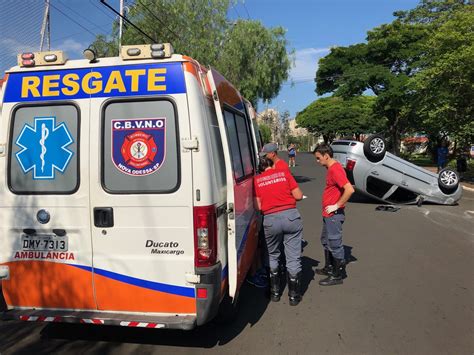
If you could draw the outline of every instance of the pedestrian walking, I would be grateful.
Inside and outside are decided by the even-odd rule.
[[[272,301],[279,302],[281,295],[281,275],[279,262],[281,251],[281,244],[283,246],[288,276],[289,301],[292,306],[296,305],[302,300],[301,289],[301,243],[303,231],[303,226],[301,216],[296,206],[296,201],[302,200],[303,195],[294,178],[288,171],[274,169],[272,160],[265,158],[260,158],[259,169],[263,172],[254,179],[257,206],[262,212],[264,217],[263,222],[264,233],[269,258],[270,274],[270,296]]]
[[[289,145],[288,149],[288,153],[289,163],[288,162],[289,167],[295,167],[296,165],[296,147],[293,143]]]
[[[444,139],[441,145],[441,146],[437,148],[437,169],[438,173],[443,169],[445,168],[447,164],[447,160],[449,152],[447,143]]]
[[[288,165],[285,161],[278,156],[278,144],[276,143],[268,143],[263,146],[263,147],[260,153],[259,154],[260,157],[264,157],[272,161],[273,167],[274,169],[279,170],[285,170],[289,172],[290,172]]]
[[[347,178],[345,171],[339,162],[333,159],[333,150],[328,144],[320,144],[315,149],[313,153],[318,163],[327,169],[326,182],[322,198],[322,207],[323,225],[321,235],[321,242],[324,250],[325,262],[325,266],[320,269],[316,269],[316,273],[320,275],[326,275],[327,277],[318,283],[323,286],[329,286],[343,283],[344,272],[345,268],[345,260],[344,249],[342,239],[342,228],[345,218],[345,204],[354,192],[354,188]]]

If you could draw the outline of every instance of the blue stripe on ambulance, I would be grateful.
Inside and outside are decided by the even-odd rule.
[[[194,298],[195,296],[195,290],[194,288],[178,286],[160,283],[141,279],[105,270],[97,268],[93,268],[88,266],[80,265],[69,264],[69,265],[91,272],[93,271],[94,273],[111,279],[129,284],[140,287],[171,294]]]

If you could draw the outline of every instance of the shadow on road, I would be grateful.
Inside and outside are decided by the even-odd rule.
[[[314,277],[315,273],[314,268],[318,266],[320,262],[309,257],[305,256],[304,255],[301,259],[302,265],[302,294],[304,295],[307,290],[308,289],[311,282],[314,281]]]
[[[297,183],[301,184],[315,180],[315,178],[312,178],[304,176],[294,176],[295,179]]]
[[[84,352],[84,341],[90,342],[91,346],[87,347],[86,351],[101,352],[111,352],[123,343],[160,345],[181,347],[210,348],[231,342],[237,336],[248,326],[253,326],[260,320],[266,309],[269,301],[266,296],[264,290],[253,287],[245,283],[242,287],[240,297],[240,305],[238,317],[233,323],[227,325],[217,324],[213,322],[190,331],[140,329],[109,326],[99,326],[76,324],[52,323],[45,326],[40,332],[41,338],[30,342],[26,342],[23,349],[16,349],[16,353],[35,351],[41,353],[47,353],[59,351],[73,351]],[[15,344],[25,336],[21,335],[24,329],[25,335],[31,332],[31,324],[19,323],[11,324],[5,328],[9,330],[2,334],[2,339],[0,343],[0,348],[7,349]]]
[[[373,204],[381,204],[381,201],[379,201],[361,193],[357,191],[351,196],[351,197],[349,200],[350,203],[354,203]]]

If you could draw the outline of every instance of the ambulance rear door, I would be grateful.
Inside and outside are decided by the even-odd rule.
[[[91,149],[90,153],[91,177],[91,211],[95,293],[99,310],[164,314],[196,314],[195,286],[187,282],[187,275],[194,275],[193,201],[191,152],[181,149],[181,137],[189,137],[189,119],[182,63],[156,63],[125,65],[94,69],[104,78],[113,76],[122,78],[124,85],[120,90],[112,90],[109,97],[91,97],[91,114],[95,119],[91,128]],[[157,82],[155,73],[161,73],[157,93],[150,93],[149,78],[152,74]],[[130,75],[125,73],[141,73],[133,87]]]
[[[22,71],[9,73],[5,88],[0,133],[0,144],[6,143],[6,154],[0,154],[0,264],[9,269],[8,279],[2,281],[4,296],[9,307],[26,309],[73,309],[92,310],[96,308],[92,284],[92,253],[90,233],[89,184],[89,116],[90,102],[88,96],[75,100],[62,94],[58,87],[59,78],[72,74],[70,70],[60,68],[53,71],[44,70]]]
[[[253,178],[255,174],[255,144],[253,138],[250,120],[246,113],[243,99],[233,86],[220,74],[211,68],[207,75],[210,83],[219,125],[224,152],[226,171],[227,191],[228,239],[227,243],[228,263],[229,295],[236,299],[239,289],[250,267],[254,257],[257,245],[258,230],[257,215],[254,205],[254,195]]]

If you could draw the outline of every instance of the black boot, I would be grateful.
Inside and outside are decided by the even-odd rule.
[[[319,282],[320,285],[325,286],[329,286],[341,284],[343,283],[343,275],[345,263],[345,259],[338,259],[334,258],[333,269],[332,273],[326,278],[320,281]]]
[[[325,265],[323,268],[317,269],[315,270],[316,274],[320,275],[324,275],[328,276],[332,273],[333,265],[332,267],[333,259],[332,254],[329,250],[325,249],[324,250],[325,261]]]
[[[270,298],[272,302],[276,302],[280,301],[281,293],[281,276],[279,270],[280,269],[272,270],[271,268],[270,273]]]
[[[289,300],[290,306],[295,306],[299,304],[302,299],[301,290],[301,272],[300,272],[295,276],[288,275]]]

